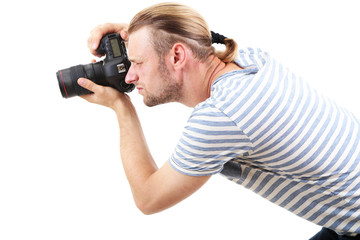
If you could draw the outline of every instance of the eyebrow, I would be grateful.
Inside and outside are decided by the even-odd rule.
[[[140,62],[144,61],[144,58],[142,57],[135,58],[137,57],[133,58],[129,57],[129,61],[132,62]]]

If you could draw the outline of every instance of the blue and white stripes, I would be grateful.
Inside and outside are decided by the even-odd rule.
[[[246,69],[225,74],[215,81],[210,98],[196,106],[184,130],[183,135],[170,159],[172,166],[182,173],[194,176],[221,173],[231,180],[255,192],[274,203],[287,209],[297,215],[322,226],[330,228],[340,233],[360,233],[360,122],[350,113],[319,93],[260,49],[241,49],[237,63]]]
[[[217,173],[222,170],[222,165],[235,158],[244,151],[251,148],[251,143],[244,133],[220,111],[210,106],[203,106],[201,110],[194,112],[187,125],[184,130],[183,135],[178,144],[173,157],[181,160],[176,162],[176,166],[179,166],[181,170],[184,174],[195,175],[207,175]]]

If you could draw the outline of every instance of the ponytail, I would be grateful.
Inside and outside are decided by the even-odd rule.
[[[224,62],[232,62],[236,59],[238,51],[238,47],[236,42],[232,39],[226,37],[220,34],[211,31],[212,43],[224,44],[226,48],[225,51],[216,51],[215,53],[218,58]]]

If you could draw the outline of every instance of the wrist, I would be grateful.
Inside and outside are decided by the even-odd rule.
[[[113,103],[110,107],[115,112],[118,117],[124,117],[133,113],[134,111],[135,113],[135,108],[132,103],[129,96],[125,94],[122,95],[124,96],[122,96],[115,101]]]

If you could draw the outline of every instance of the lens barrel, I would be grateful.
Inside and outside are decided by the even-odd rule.
[[[102,66],[101,68],[102,62],[101,60],[100,62],[74,66],[69,68],[60,70],[56,73],[61,93],[64,98],[69,98],[74,96],[78,96],[88,94],[92,92],[80,86],[77,82],[79,78],[86,78],[91,80],[96,83],[99,78],[103,77]]]

